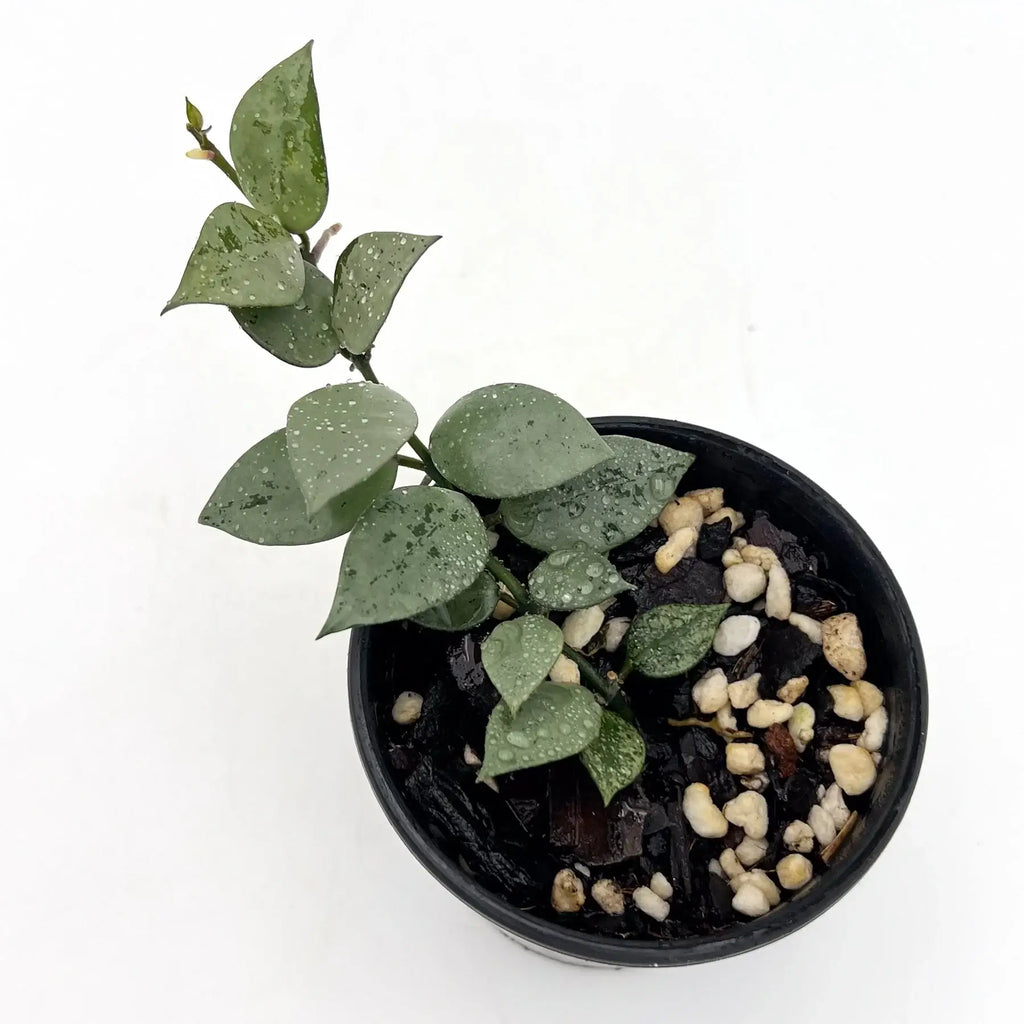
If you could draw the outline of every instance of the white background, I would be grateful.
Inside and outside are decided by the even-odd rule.
[[[528,2],[62,3],[33,0],[6,10],[1,44],[4,115],[1,412],[4,431],[0,731],[0,1018],[12,1024],[442,1022],[715,1020],[993,1021],[1016,1004],[1020,950],[1020,460],[1024,19],[1019,2]],[[446,894],[410,858],[377,809],[357,763],[346,708],[344,638],[312,643],[334,588],[340,546],[262,550],[194,525],[207,494],[238,453],[280,424],[293,398],[345,375],[345,367],[290,369],[251,345],[221,309],[189,307],[158,320],[206,212],[233,192],[212,166],[183,159],[182,94],[188,90],[220,137],[245,86],[312,35],[332,180],[329,214],[352,233],[391,228],[445,235],[412,275],[379,342],[378,373],[417,404],[425,427],[459,394],[486,383],[520,379],[558,391],[588,414],[639,413],[686,419],[738,434],[800,467],[848,506],[888,556],[916,612],[930,669],[933,717],[924,769],[906,820],[878,865],[828,916],[781,944],[717,965],[655,973],[571,969],[520,950]]]

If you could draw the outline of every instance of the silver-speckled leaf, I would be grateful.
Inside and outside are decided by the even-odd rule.
[[[423,627],[440,631],[453,632],[467,630],[479,625],[492,615],[498,599],[498,589],[493,577],[485,570],[466,590],[444,603],[412,617],[412,621]]]
[[[717,628],[729,608],[729,604],[706,605],[668,604],[653,608],[634,619],[627,637],[628,657],[638,671],[651,678],[665,678],[683,673],[697,664],[710,648]]]
[[[590,607],[631,588],[611,563],[603,555],[584,545],[577,545],[571,548],[553,552],[538,565],[529,576],[530,597],[543,606],[555,610],[568,610]]]
[[[414,486],[396,489],[376,499],[354,527],[344,552],[334,604],[320,636],[358,625],[380,623],[413,617],[455,597],[469,587],[483,570],[489,551],[486,528],[475,506],[462,494],[438,487]]]
[[[484,757],[479,776],[484,778],[554,762],[578,753],[596,740],[601,728],[602,712],[591,691],[579,685],[569,685],[543,682],[514,715],[505,701],[500,702],[492,712],[486,727]]]
[[[512,497],[541,491],[567,481],[611,457],[612,451],[580,413],[559,397],[531,385],[508,383],[478,389],[461,398],[441,416],[431,435],[430,450],[435,462],[446,478],[466,492],[487,497]]]
[[[295,241],[276,220],[241,203],[225,203],[214,209],[204,224],[176,292],[162,312],[187,304],[205,303],[241,307],[289,306],[300,300],[304,284],[304,265]]]
[[[392,459],[417,428],[417,414],[409,402],[383,385],[365,382],[354,382],[321,388],[299,399],[290,409],[287,421],[288,452],[293,470],[306,499],[308,514],[313,515],[332,498],[349,490],[376,472],[382,465]]]
[[[303,293],[295,305],[263,308],[231,309],[233,316],[248,336],[273,355],[289,364],[304,367],[314,367],[326,364],[339,352],[340,342],[331,325],[331,312],[333,289],[332,282],[314,266],[306,264],[304,268],[305,280]]]
[[[307,516],[305,500],[292,471],[286,448],[285,430],[281,429],[264,438],[246,452],[225,475],[211,496],[199,518],[201,524],[214,527],[243,540],[266,545],[300,545],[332,539],[348,532],[376,496],[392,488],[397,474],[397,462],[393,459],[355,488],[333,499],[311,518]]]
[[[606,434],[604,438],[614,453],[611,459],[558,486],[542,492],[504,500],[501,505],[502,520],[512,534],[535,549],[552,551],[582,542],[599,551],[608,551],[637,536],[672,497],[682,476],[694,461],[694,455],[633,437]]]
[[[482,645],[481,653],[484,670],[514,715],[545,679],[562,650],[563,640],[561,629],[547,618],[537,615],[526,615],[498,624]]]
[[[269,71],[246,92],[233,115],[230,136],[230,151],[243,193],[258,208],[275,215],[288,230],[297,233],[307,231],[320,219],[327,203],[328,181],[320,123],[318,101],[313,75],[310,42]]]
[[[614,796],[637,778],[643,769],[646,756],[646,747],[642,736],[632,725],[616,714],[605,710],[602,716],[600,732],[596,740],[580,753],[580,758],[601,794],[604,803],[607,807]]]
[[[369,350],[391,310],[395,298],[407,275],[421,256],[441,236],[423,236],[398,232],[373,232],[356,237],[342,253],[336,265],[334,285],[333,324],[347,352],[361,354]]]

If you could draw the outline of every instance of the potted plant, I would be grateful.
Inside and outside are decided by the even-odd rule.
[[[335,597],[319,636],[351,630],[349,686],[357,743],[371,783],[392,823],[422,863],[459,897],[525,943],[579,960],[624,965],[682,964],[738,953],[796,929],[836,900],[860,877],[891,836],[912,792],[923,750],[927,706],[923,660],[913,621],[898,586],[876,548],[838,503],[793,469],[739,440],[683,423],[645,419],[587,419],[550,391],[517,382],[486,386],[455,401],[423,441],[413,405],[376,378],[370,361],[377,338],[406,275],[438,237],[393,231],[360,235],[344,247],[329,278],[317,266],[336,224],[311,245],[309,234],[325,211],[329,186],[309,44],[276,66],[244,93],[229,127],[230,161],[214,144],[201,112],[186,99],[187,128],[198,144],[188,156],[213,162],[247,200],[224,203],[208,215],[169,308],[204,303],[224,306],[256,344],[290,364],[314,368],[341,356],[363,379],[314,389],[226,472],[199,521],[254,544],[309,544],[348,535]],[[416,471],[413,483],[395,487],[401,469]]]

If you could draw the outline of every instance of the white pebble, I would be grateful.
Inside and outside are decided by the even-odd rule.
[[[754,839],[762,839],[766,836],[769,824],[767,802],[762,794],[752,791],[746,791],[726,803],[723,808],[723,813],[729,822],[743,828],[746,834]]]
[[[598,633],[604,621],[604,614],[599,605],[575,610],[568,615],[562,626],[562,630],[564,642],[573,649],[580,650]]]
[[[726,569],[743,564],[741,555],[739,551],[733,548],[728,548],[723,552],[721,560],[723,565]]]
[[[497,532],[488,530],[487,533],[487,542],[489,550],[493,551],[497,546],[500,540],[499,534]]]
[[[735,892],[746,885],[752,885],[759,889],[765,896],[770,907],[777,906],[781,900],[781,895],[777,887],[765,871],[758,869],[752,869],[730,880],[730,885]]]
[[[788,622],[793,626],[798,629],[810,640],[816,644],[821,645],[823,641],[823,633],[821,623],[807,615],[793,612],[788,616]]]
[[[767,547],[750,544],[744,544],[741,549],[741,556],[743,561],[760,567],[765,573],[769,573],[772,567],[778,564],[778,557],[774,551]]]
[[[673,887],[664,874],[660,872],[656,872],[651,878],[648,887],[658,896],[662,899],[667,901],[671,899],[673,894]]]
[[[726,877],[732,879],[744,873],[744,868],[735,851],[727,848],[719,857],[719,863]]]
[[[758,700],[747,710],[747,722],[751,727],[766,729],[772,725],[788,721],[791,717],[794,709],[792,705],[781,701],[771,700]]]
[[[667,574],[685,557],[689,557],[688,552],[695,547],[698,532],[692,527],[684,527],[672,534],[668,539],[657,551],[655,555],[655,565],[662,574]]]
[[[699,502],[705,515],[710,515],[723,507],[724,501],[724,490],[720,487],[707,487],[687,492],[683,497],[692,498]]]
[[[813,868],[810,861],[799,853],[795,853],[786,856],[779,861],[776,867],[776,872],[781,886],[788,890],[796,890],[801,888],[809,882],[813,875]]]
[[[515,614],[515,606],[502,599],[499,599],[492,614],[493,618],[499,621],[505,621]]]
[[[888,722],[888,715],[884,706],[878,708],[868,716],[864,723],[864,729],[856,745],[872,752],[880,751],[885,739]]]
[[[726,592],[731,601],[742,603],[747,603],[756,599],[764,593],[767,585],[767,579],[764,572],[757,566],[741,561],[739,564],[726,568],[723,577]]]
[[[762,860],[766,854],[768,845],[766,839],[756,839],[746,836],[735,849],[736,856],[742,865],[746,867],[752,867]]]
[[[690,527],[699,532],[705,513],[699,501],[691,497],[683,497],[674,499],[665,505],[658,516],[658,522],[668,537],[684,527]]]
[[[756,673],[746,678],[728,684],[728,691],[729,701],[734,709],[746,709],[758,699],[761,674]]]
[[[415,723],[421,716],[423,701],[422,695],[413,691],[404,691],[398,695],[393,705],[391,714],[394,721],[400,725],[409,725]]]
[[[763,792],[768,788],[769,780],[768,776],[766,772],[761,772],[754,775],[745,775],[740,777],[740,784],[743,788],[759,792]]]
[[[684,790],[683,805],[683,813],[693,830],[703,838],[722,838],[728,830],[728,822],[721,810],[716,807],[711,797],[709,788],[704,783],[692,783]]]
[[[618,617],[609,620],[606,628],[604,648],[606,652],[613,653],[618,650],[629,629],[632,621],[626,617]]]
[[[745,538],[737,536],[732,538],[732,548],[741,551],[748,546],[748,542]]]
[[[479,756],[468,743],[464,747],[463,758],[465,765],[472,767],[479,767],[482,763],[482,762]]]
[[[859,679],[852,684],[860,696],[865,716],[869,716],[884,705],[884,695],[880,688],[865,680]]]
[[[733,909],[747,917],[758,917],[768,912],[770,908],[767,898],[760,888],[749,883],[742,886],[735,894],[732,901]]]
[[[875,763],[870,752],[862,747],[849,744],[838,744],[829,749],[829,764],[836,781],[845,794],[855,796],[866,792],[874,783],[877,775]]]
[[[726,767],[730,773],[738,775],[757,775],[765,770],[765,761],[764,754],[755,743],[733,742],[726,745]]]
[[[813,740],[814,734],[815,712],[813,707],[806,703],[800,703],[794,706],[793,714],[788,722],[788,729],[798,752],[803,753]]]
[[[788,679],[786,683],[778,689],[777,694],[779,699],[791,704],[795,704],[805,692],[809,684],[809,678],[805,675]]]
[[[641,912],[660,922],[666,919],[670,911],[670,905],[647,886],[641,886],[634,890],[632,897],[634,903]]]
[[[833,783],[828,788],[823,796],[819,798],[820,806],[830,814],[837,830],[841,829],[845,825],[851,814],[846,804],[841,790],[837,784]]]
[[[717,711],[715,718],[720,729],[727,731],[735,731],[738,727],[737,721],[728,703]]]
[[[564,654],[560,654],[549,672],[549,678],[552,682],[564,684],[579,684],[581,679],[579,666],[571,659]]]
[[[787,849],[801,853],[808,853],[813,850],[815,835],[809,824],[801,820],[794,820],[788,824],[783,834],[783,842]]]
[[[559,871],[554,878],[551,893],[551,905],[558,913],[572,913],[577,912],[583,907],[586,897],[582,880],[570,869],[566,868]]]
[[[752,615],[737,615],[725,618],[717,628],[713,642],[713,648],[715,652],[723,656],[734,656],[747,649],[756,640],[760,630],[760,621]]]
[[[847,612],[827,618],[822,624],[823,649],[827,662],[850,681],[862,678],[866,669],[866,658],[862,635],[856,616]]]
[[[717,858],[712,858],[709,862],[709,872],[721,878],[725,878],[725,874]]]
[[[706,674],[694,684],[692,691],[692,697],[700,711],[705,714],[713,714],[728,703],[727,677],[722,669],[716,668]]]
[[[731,524],[731,533],[745,526],[745,518],[742,513],[734,509],[726,507],[723,507],[708,515],[704,521],[706,525],[712,525],[724,519],[728,519]]]
[[[625,902],[621,887],[614,881],[607,879],[600,879],[594,883],[591,889],[591,895],[600,908],[610,915],[615,916],[621,916],[625,911]]]
[[[808,823],[813,831],[817,841],[822,847],[826,846],[835,839],[837,832],[835,823],[831,815],[820,804],[815,804],[810,809],[808,816]]]
[[[864,710],[859,694],[853,686],[842,684],[837,684],[826,687],[833,701],[833,709],[835,714],[840,717],[852,721],[861,721],[864,716]]]
[[[766,612],[769,617],[779,620],[787,620],[792,611],[791,588],[788,574],[781,564],[774,564],[769,571],[766,595]]]

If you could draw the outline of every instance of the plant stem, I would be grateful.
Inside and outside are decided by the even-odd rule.
[[[310,243],[308,235],[306,232],[297,232],[300,242],[300,253],[304,261],[308,261],[310,257]]]
[[[516,603],[518,611],[524,612],[529,603],[529,594],[521,582],[492,554],[487,557],[486,568],[494,577],[506,587]]]
[[[748,732],[723,728],[715,718],[707,721],[694,717],[679,720],[675,719],[667,719],[668,725],[675,727],[698,727],[708,729],[728,740],[745,739],[752,738],[752,733]]]
[[[602,696],[607,704],[612,704],[619,692],[619,686],[599,673],[582,654],[567,645],[563,645],[563,654],[575,662],[580,669],[582,678],[590,688]]]
[[[222,171],[237,188],[242,191],[237,173],[218,148],[208,137],[205,131],[186,125],[187,129],[204,151],[213,154],[211,162]]]
[[[428,448],[415,433],[409,438],[408,443],[422,460],[424,470],[438,485],[450,489],[455,489],[438,470],[432,459]],[[368,382],[379,384],[380,382],[370,364],[369,358],[362,354],[351,354],[352,364]]]
[[[420,460],[399,454],[396,456],[396,460],[400,466],[413,469],[420,470],[425,469],[424,465]]]
[[[628,655],[627,656],[621,669],[618,673],[619,682],[625,682],[633,670],[634,667]]]
[[[343,226],[339,223],[335,223],[324,230],[319,239],[313,247],[310,254],[309,260],[313,265],[317,264],[324,250],[330,239],[340,232]]]

